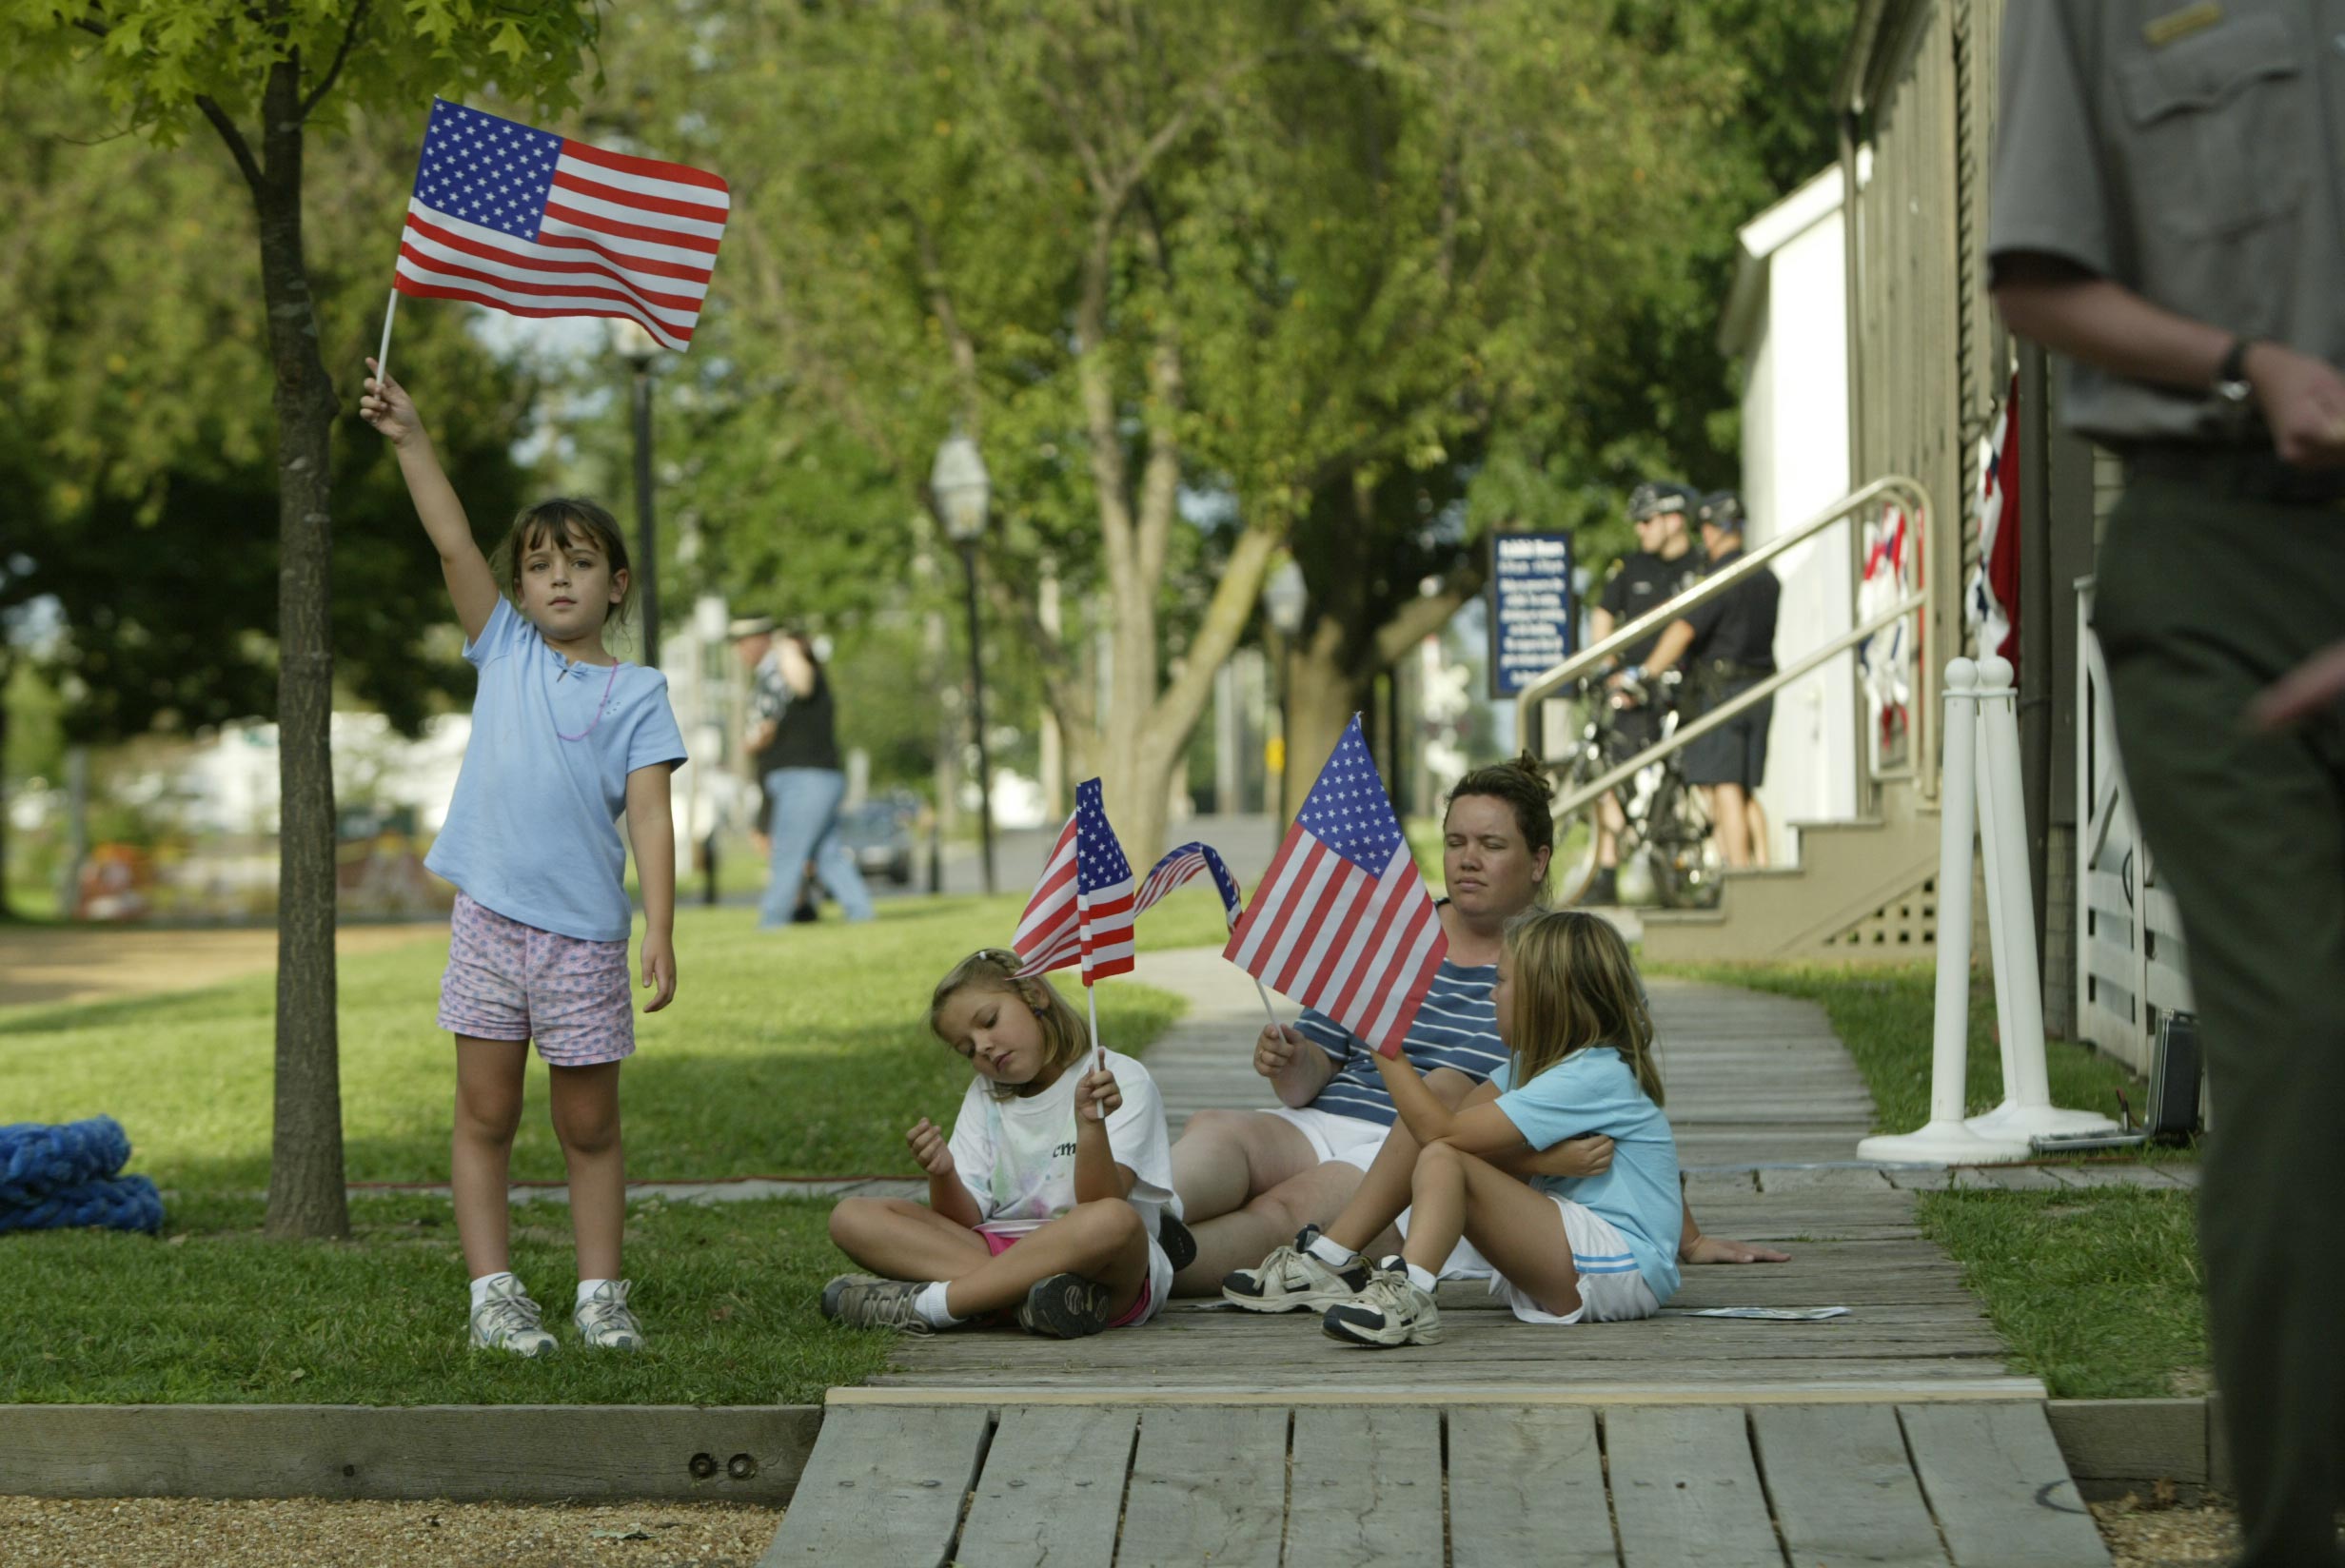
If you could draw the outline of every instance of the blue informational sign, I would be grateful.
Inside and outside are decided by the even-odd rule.
[[[1492,697],[1512,697],[1576,650],[1572,536],[1567,533],[1499,533],[1492,536],[1494,553],[1489,581],[1490,688]]]

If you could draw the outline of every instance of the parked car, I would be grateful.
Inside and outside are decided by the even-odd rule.
[[[912,881],[916,845],[913,828],[917,803],[890,798],[872,800],[841,814],[838,823],[842,841],[855,858],[858,870],[867,876],[884,875],[894,886],[904,887]]]

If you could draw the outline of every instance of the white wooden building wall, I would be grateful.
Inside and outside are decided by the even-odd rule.
[[[2194,1010],[2180,921],[2173,895],[2158,885],[2154,861],[2142,841],[2119,763],[2113,718],[2108,707],[2106,668],[2091,624],[2092,578],[2078,581],[2078,659],[2077,1025],[2079,1036],[2143,1075],[2149,1071],[2158,1019],[2168,1012]]]

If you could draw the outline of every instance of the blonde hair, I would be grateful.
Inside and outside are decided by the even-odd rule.
[[[1607,920],[1586,911],[1569,910],[1527,914],[1509,925],[1505,942],[1511,968],[1509,1029],[1513,1083],[1517,1088],[1580,1050],[1603,1045],[1617,1049],[1640,1086],[1658,1107],[1664,1102],[1664,1088],[1653,1053],[1653,1028],[1643,986],[1626,945]]]
[[[1014,951],[984,948],[958,962],[936,986],[928,1011],[928,1026],[940,1041],[954,1046],[941,1029],[941,1012],[956,994],[973,986],[1008,994],[1035,1013],[1045,1046],[1043,1069],[1062,1068],[1080,1060],[1089,1049],[1088,1031],[1082,1019],[1057,989],[1040,977],[1023,977],[1016,972],[1023,962]],[[997,1100],[1015,1097],[1019,1086],[990,1082],[990,1090]]]

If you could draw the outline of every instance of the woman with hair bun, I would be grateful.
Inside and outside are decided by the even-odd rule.
[[[1198,1250],[1172,1282],[1175,1295],[1219,1294],[1226,1275],[1260,1264],[1275,1248],[1296,1254],[1311,1230],[1330,1223],[1351,1198],[1397,1118],[1372,1047],[1317,1009],[1306,1009],[1293,1026],[1261,1030],[1252,1058],[1255,1072],[1269,1081],[1279,1106],[1260,1110],[1204,1109],[1192,1114],[1172,1154],[1172,1180]],[[1553,845],[1550,784],[1544,765],[1528,755],[1468,772],[1450,793],[1444,817],[1444,877],[1448,894],[1437,907],[1449,948],[1402,1048],[1429,1093],[1451,1110],[1508,1058],[1497,1029],[1491,995],[1508,922],[1544,903]],[[1517,1174],[1571,1177],[1600,1174],[1611,1164],[1610,1140],[1591,1136],[1524,1156]],[[1781,1262],[1783,1254],[1701,1234],[1689,1225],[1683,1262]]]

